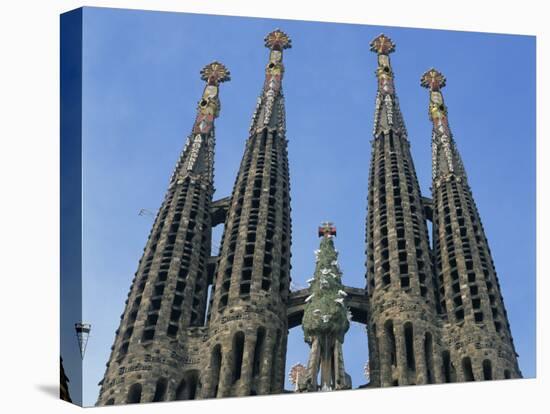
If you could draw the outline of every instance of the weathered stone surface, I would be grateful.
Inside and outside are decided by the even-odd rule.
[[[440,318],[442,322],[442,335],[444,351],[449,362],[444,369],[447,382],[453,379],[460,381],[517,378],[521,376],[498,280],[488,244],[462,161],[449,127],[447,110],[441,91],[446,82],[445,77],[434,69],[430,69],[422,77],[421,84],[430,90],[429,114],[433,125],[432,146],[433,162],[432,166],[433,228],[435,274],[440,296]]]
[[[216,61],[205,67],[201,73],[207,82],[202,98],[199,102],[196,121],[171,178],[165,198],[157,214],[131,287],[104,377],[102,381],[97,405],[104,405],[182,399],[184,395],[193,396],[202,388],[198,374],[200,367],[200,349],[190,337],[193,327],[204,326],[208,285],[208,267],[211,247],[211,209],[213,189],[214,120],[219,110],[218,88],[220,83],[229,79],[229,71]]]
[[[164,201],[158,213],[133,282],[101,386],[97,405],[283,393],[288,328],[303,324],[306,298],[315,292],[313,288],[290,292],[291,235],[289,177],[284,101],[282,90],[282,51],[291,46],[289,37],[277,29],[265,38],[270,51],[264,86],[253,119],[232,196],[213,202],[214,120],[219,111],[218,84],[230,77],[228,71],[216,61],[200,72],[207,83],[192,132],[177,164]],[[366,289],[341,286],[353,321],[367,325],[370,387],[496,379],[521,377],[513,342],[492,258],[466,174],[447,123],[447,112],[440,90],[446,80],[436,70],[427,71],[421,83],[430,89],[430,116],[434,124],[432,200],[421,195],[405,127],[397,98],[389,55],[395,49],[391,40],[382,34],[370,44],[378,59],[378,84],[372,146],[366,227]],[[342,340],[335,342],[334,362],[339,374],[335,389],[351,387],[351,380],[343,368]],[[212,227],[225,222],[219,256],[210,256]],[[322,346],[312,340],[310,363],[318,360]],[[433,222],[433,252],[427,231],[427,219]],[[316,390],[306,384],[297,381],[297,390]]]
[[[440,341],[436,307],[436,294],[433,283],[432,261],[425,216],[424,201],[421,195],[410,150],[405,127],[395,92],[389,54],[394,49],[392,41],[383,34],[372,42],[372,50],[378,53],[378,66],[377,74],[379,86],[376,101],[374,136],[369,184],[367,228],[367,287],[369,303],[368,322],[369,356],[371,386],[384,386],[431,383],[436,381],[436,372],[431,349],[428,355],[423,348],[430,347],[435,349]]]

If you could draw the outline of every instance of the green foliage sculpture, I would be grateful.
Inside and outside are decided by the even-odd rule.
[[[348,375],[344,371],[342,352],[342,346],[345,334],[349,328],[350,313],[346,305],[346,294],[341,280],[342,274],[338,265],[338,254],[334,246],[333,239],[337,232],[332,223],[324,223],[319,229],[319,235],[321,239],[319,250],[315,250],[316,258],[316,264],[314,277],[308,281],[310,285],[310,294],[306,299],[306,303],[302,325],[304,332],[305,341],[312,347],[308,364],[308,373],[299,389],[304,391],[329,390],[347,388],[351,386]],[[320,368],[321,374],[320,385],[317,384],[317,376]]]

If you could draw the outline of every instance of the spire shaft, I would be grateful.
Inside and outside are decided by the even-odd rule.
[[[284,69],[282,63],[282,51],[290,46],[290,38],[280,30],[276,30],[265,37],[265,44],[270,50],[264,83],[232,194],[222,239],[219,258],[213,283],[208,319],[211,344],[222,344],[222,353],[233,352],[233,361],[224,357],[221,362],[205,372],[202,392],[204,397],[235,396],[274,393],[283,391],[287,333],[286,303],[289,296],[291,227],[290,222],[290,201],[287,144],[284,127],[284,108],[281,84]],[[237,361],[248,361],[248,355],[257,355],[248,366]]]
[[[373,130],[374,137],[377,138],[383,133],[387,133],[391,130],[396,133],[400,134],[406,139],[406,130],[396,94],[394,83],[394,76],[389,55],[395,51],[395,45],[388,36],[381,34],[370,43],[371,51],[377,53],[377,58],[378,66],[375,72],[378,80],[378,85],[375,108],[375,118]]]
[[[251,134],[258,132],[265,128],[276,129],[283,132],[286,127],[284,113],[284,103],[282,99],[282,81],[285,69],[283,63],[283,50],[291,47],[291,40],[287,34],[278,29],[266,35],[265,42],[265,46],[270,49],[269,60],[265,70],[265,79],[262,92],[258,99],[256,109],[253,116],[250,131]]]
[[[439,309],[443,322],[443,339],[445,343],[455,343],[455,347],[446,351],[449,363],[463,368],[461,381],[522,377],[516,359],[515,351],[494,265],[488,243],[471,190],[467,182],[464,168],[449,127],[447,110],[441,92],[446,82],[445,77],[433,68],[423,74],[420,85],[430,90],[429,116],[433,124],[432,146],[433,158],[433,183],[432,187],[434,259],[436,278],[440,295]],[[446,374],[450,381],[456,381],[453,375]]]
[[[395,89],[389,54],[395,50],[395,44],[383,33],[372,41],[371,50],[377,54],[377,67],[376,74],[378,83],[369,179],[368,212],[366,227],[367,233],[367,287],[369,302],[368,336],[370,348],[371,381],[374,386],[390,386],[396,381],[400,384],[422,384],[428,380],[421,369],[411,368],[413,356],[420,360],[423,355],[409,353],[408,362],[404,355],[397,355],[398,343],[411,344],[411,335],[405,334],[404,328],[417,332],[426,332],[437,338],[436,319],[436,292],[433,282],[430,248],[422,199],[408,140]],[[403,314],[403,309],[407,309],[407,315]]]
[[[430,90],[429,117],[433,124],[432,143],[432,177],[436,186],[440,185],[442,180],[454,176],[460,180],[467,180],[462,161],[457,149],[450,130],[448,119],[448,114],[441,90],[446,84],[446,79],[441,73],[432,68],[425,72],[421,79],[421,86]]]
[[[224,65],[215,61],[205,66],[201,71],[201,79],[206,82],[202,96],[198,103],[196,116],[191,133],[187,139],[186,143],[171,179],[171,185],[175,182],[181,184],[186,176],[206,173],[209,179],[213,179],[213,155],[215,139],[214,134],[214,121],[219,115],[221,105],[219,98],[219,84],[230,80],[230,73]]]
[[[130,290],[103,380],[97,405],[108,405],[136,402],[160,401],[166,397],[166,378],[181,378],[181,362],[184,358],[181,352],[188,338],[188,328],[202,326],[206,309],[208,279],[203,264],[207,261],[211,247],[211,210],[213,187],[214,120],[219,114],[218,86],[222,82],[229,80],[229,72],[221,63],[213,62],[201,70],[201,77],[206,83],[191,133],[177,163],[163,202],[158,211]],[[139,377],[135,376],[135,367],[150,366],[150,370],[140,372]],[[153,349],[164,357],[152,357]],[[146,391],[157,388],[158,392]]]

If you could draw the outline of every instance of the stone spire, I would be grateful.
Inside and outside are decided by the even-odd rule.
[[[251,134],[260,131],[264,128],[276,129],[284,134],[286,127],[284,105],[284,100],[282,94],[282,81],[285,69],[283,63],[283,50],[292,47],[291,40],[287,34],[278,29],[266,35],[264,40],[266,47],[270,49],[269,61],[265,70],[265,79],[262,94],[258,97],[256,109],[253,115],[250,130]]]
[[[389,56],[395,49],[395,44],[382,33],[371,42],[371,51],[376,52],[378,66],[376,73],[378,82],[369,178],[367,229],[367,287],[369,303],[368,326],[371,382],[373,386],[419,384],[437,382],[436,355],[431,344],[438,339],[436,303],[431,257],[424,207],[404,124],[395,90],[394,79]],[[425,351],[418,344],[425,344],[429,351]]]
[[[290,279],[290,245],[291,239],[289,182],[287,144],[285,133],[284,102],[281,83],[284,71],[281,53],[291,45],[290,38],[279,29],[265,36],[265,44],[270,51],[263,87],[254,116],[228,209],[217,269],[214,279],[209,319],[209,365],[205,372],[203,398],[278,393],[283,391],[287,333],[286,303],[288,298]]]
[[[97,405],[107,405],[181,399],[181,393],[167,383],[169,378],[174,382],[182,382],[186,373],[180,368],[186,349],[186,330],[192,326],[200,326],[204,323],[207,289],[207,274],[206,263],[210,253],[211,233],[210,207],[214,190],[213,186],[214,120],[218,116],[220,104],[218,94],[219,83],[229,80],[229,72],[221,63],[213,62],[201,70],[201,77],[206,83],[202,97],[198,105],[196,120],[175,168],[164,200],[158,211],[130,290],[103,380]]]
[[[394,76],[389,55],[395,51],[395,45],[390,38],[381,33],[370,44],[370,51],[377,53],[378,68],[375,72],[378,80],[378,86],[376,98],[373,134],[375,138],[380,136],[381,133],[387,133],[390,129],[395,133],[400,134],[403,138],[407,139],[407,134],[395,90],[394,81]]]
[[[315,272],[313,278],[309,280],[310,286],[310,294],[306,299],[303,321],[303,327],[305,340],[311,347],[306,376],[298,386],[299,390],[310,391],[321,390],[325,391],[351,388],[351,381],[344,369],[342,347],[345,333],[349,330],[351,314],[346,305],[346,299],[347,295],[341,280],[342,276],[337,260],[338,254],[334,246],[333,238],[336,234],[336,228],[330,223],[326,222],[319,228],[320,246],[315,252],[316,258]],[[320,370],[320,384],[317,383],[317,378]]]
[[[230,80],[230,73],[224,65],[216,61],[214,61],[203,68],[200,73],[201,77],[206,83],[202,96],[197,106],[197,115],[190,135],[187,140],[170,182],[171,185],[177,182],[181,182],[188,176],[194,176],[202,174],[207,174],[209,179],[213,180],[213,157],[215,140],[214,131],[214,121],[218,116],[220,111],[219,88],[220,83],[225,82]]]
[[[444,348],[442,352],[444,382],[514,378],[521,377],[499,284],[488,243],[472,193],[467,181],[463,165],[448,124],[447,111],[441,92],[446,83],[444,75],[434,69],[430,69],[421,77],[421,86],[428,88],[430,92],[429,112],[432,123],[433,182],[432,186],[433,214],[434,267],[440,294],[440,308],[443,327]]]
[[[425,72],[421,79],[421,86],[430,90],[429,117],[433,124],[432,141],[432,177],[436,186],[440,185],[441,181],[452,175],[461,180],[467,179],[461,158],[458,152],[449,127],[447,107],[446,108],[441,90],[446,84],[446,79],[441,73],[432,68]]]

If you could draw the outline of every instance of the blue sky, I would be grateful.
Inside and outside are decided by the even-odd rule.
[[[316,229],[320,221],[332,220],[338,228],[337,246],[346,285],[364,287],[365,221],[370,145],[376,87],[376,59],[368,46],[371,39],[383,31],[398,45],[392,59],[399,99],[409,134],[415,165],[423,194],[430,196],[430,147],[431,125],[427,115],[428,92],[419,86],[420,75],[433,65],[448,77],[444,95],[449,109],[450,123],[464,162],[492,251],[524,377],[535,377],[535,37],[203,15],[87,8],[84,12],[83,91],[83,318],[93,326],[84,365],[84,405],[94,405],[126,296],[153,220],[137,214],[142,207],[155,212],[161,203],[172,169],[190,131],[203,86],[198,71],[212,60],[220,60],[232,71],[232,81],[221,86],[221,114],[216,123],[215,198],[229,196],[243,150],[256,99],[261,90],[268,53],[262,42],[265,35],[277,27],[291,35],[293,48],[284,52],[286,71],[283,85],[286,101],[291,183],[293,236],[292,279],[302,287],[314,271],[314,251],[318,245]],[[364,383],[363,367],[368,358],[365,328],[354,323],[345,339],[344,351],[346,368],[356,386]],[[286,366],[306,361],[308,350],[299,327],[290,331]],[[217,228],[214,237],[219,240],[221,229]]]

